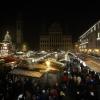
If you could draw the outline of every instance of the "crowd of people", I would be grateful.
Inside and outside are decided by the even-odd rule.
[[[41,79],[38,79],[27,77],[18,76],[9,74],[9,71],[0,71],[0,100],[100,100],[100,77],[99,73],[94,72],[94,71],[89,70],[87,66],[83,66],[79,61],[75,59],[76,60],[72,60],[74,61],[70,63],[65,62],[67,63],[60,77],[59,81],[54,84],[56,85],[50,85],[49,83],[43,84]]]

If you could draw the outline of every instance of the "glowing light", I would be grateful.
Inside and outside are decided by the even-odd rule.
[[[83,66],[86,67],[86,63],[84,62],[83,61]]]
[[[98,53],[99,51],[99,49],[95,49],[94,51]]]
[[[11,64],[14,64],[16,62],[11,62]]]
[[[82,45],[87,44],[89,42],[84,42],[79,45]]]
[[[58,58],[58,54],[55,54],[55,58],[57,59]]]
[[[54,71],[58,71],[60,70],[50,67],[46,67],[48,68],[44,71],[49,72],[50,70]]]
[[[97,40],[100,40],[100,38],[97,38]]]
[[[84,50],[87,51],[87,49]]]
[[[22,51],[25,51],[23,52],[27,51],[27,45],[23,44],[22,49]]]
[[[7,43],[4,43],[3,46],[6,47],[7,47]]]
[[[78,47],[77,43],[75,46],[76,47]]]
[[[70,71],[68,71],[68,74],[70,74]]]
[[[83,63],[82,59],[81,61],[80,59],[80,63]]]
[[[47,68],[48,67],[50,67],[50,61],[46,61]]]
[[[32,59],[32,62],[35,62],[35,59]]]
[[[93,50],[89,49],[88,52],[91,52]]]

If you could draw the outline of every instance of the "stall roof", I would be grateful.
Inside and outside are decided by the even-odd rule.
[[[19,75],[27,77],[31,77],[38,78],[42,77],[43,74],[45,74],[37,71],[33,71],[21,69],[15,69],[11,71],[10,74]]]

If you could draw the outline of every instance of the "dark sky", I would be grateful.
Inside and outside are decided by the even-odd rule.
[[[76,41],[77,41],[78,37],[82,34],[92,25],[97,21],[100,19],[100,7],[99,2],[87,2],[89,1],[84,2],[80,1],[81,2],[68,2],[63,5],[59,3],[59,4],[54,3],[56,4],[50,5],[53,3],[43,4],[38,4],[38,2],[35,6],[35,3],[21,2],[22,3],[16,2],[14,0],[14,3],[10,2],[2,3],[0,3],[0,29],[4,26],[15,26],[16,21],[16,17],[19,12],[21,12],[23,17],[24,31],[24,40],[28,42],[32,45],[32,43],[37,41],[36,36],[38,39],[39,34],[41,31],[41,26],[42,22],[47,23],[47,25],[55,21],[58,21],[63,27],[64,25],[67,31],[68,29],[68,33],[69,33],[73,36],[73,40]],[[34,38],[34,41],[33,40]]]

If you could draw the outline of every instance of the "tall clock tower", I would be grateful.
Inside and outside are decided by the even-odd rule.
[[[17,49],[19,50],[23,42],[23,25],[22,18],[22,14],[20,14],[22,13],[18,14],[16,24],[16,37]]]

